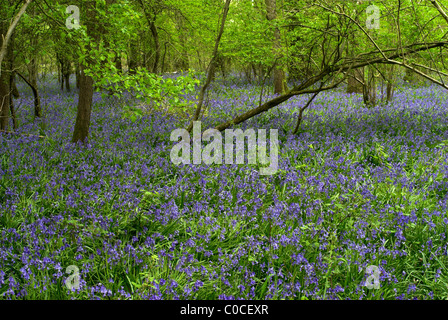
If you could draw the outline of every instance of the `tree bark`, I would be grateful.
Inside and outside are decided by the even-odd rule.
[[[25,0],[25,2],[20,9],[12,21],[9,27],[10,28],[2,27],[2,34],[1,32],[2,40],[2,45],[0,49],[0,75],[2,71],[2,62],[4,58],[7,53],[7,48],[11,37],[13,32],[21,17],[25,12],[28,6],[31,2],[33,0]]]
[[[121,56],[118,52],[115,58],[115,66],[117,70],[117,71],[120,75],[122,72],[123,67],[122,64]]]
[[[34,107],[35,105],[34,112],[34,116],[37,117],[41,117],[41,112],[40,99],[38,91],[37,85],[32,82],[31,80],[27,80],[21,73],[17,72],[17,76],[18,74],[32,90],[33,91],[34,99]]]
[[[70,92],[70,82],[71,64],[69,60],[66,56],[62,55],[59,56],[59,60],[61,67],[61,89],[63,92],[64,86],[65,83],[66,92]]]
[[[72,141],[73,143],[80,141],[86,144],[87,140],[89,131],[91,112],[91,106],[93,98],[94,87],[93,86],[93,80],[90,76],[86,76],[84,72],[84,67],[81,67],[80,78],[80,85],[78,106],[77,110],[77,114],[73,136]]]
[[[138,58],[138,54],[137,45],[135,42],[131,40],[130,46],[130,50],[128,58],[128,70],[129,74],[136,74],[137,69],[139,65]]]
[[[10,114],[10,101],[9,80],[9,76],[8,72],[3,71],[0,76],[0,130],[4,131],[8,131],[9,118]]]
[[[176,65],[176,70],[180,68],[181,70],[185,71],[189,69],[189,60],[187,48],[187,39],[183,30],[185,30],[184,27],[185,24],[183,16],[177,12],[176,15],[176,22],[179,34],[179,40],[181,47],[181,53],[182,53],[179,58],[180,58],[180,63]]]
[[[275,67],[273,72],[274,74],[274,94],[282,94],[287,90],[286,85],[286,80],[285,73],[281,65]],[[281,36],[279,28],[275,26],[274,33],[273,48],[275,53],[280,61],[282,57],[281,50],[282,46],[281,45]],[[277,18],[276,7],[276,0],[265,0],[266,7],[267,11],[267,19],[273,22]]]
[[[152,71],[153,73],[158,74],[159,72],[160,49],[160,46],[158,32],[153,19],[150,24],[150,28],[152,36],[153,36],[155,48],[155,57],[153,66]]]
[[[387,81],[386,94],[386,99],[389,103],[392,100],[394,92],[394,86],[393,86],[395,78],[394,69],[394,67],[393,64],[390,68]]]
[[[347,88],[346,93],[350,94],[353,93],[363,93],[364,72],[364,68],[359,68],[354,70],[350,70],[348,73],[347,84]]]
[[[223,12],[220,29],[217,36],[214,49],[208,70],[207,75],[206,81],[201,90],[199,94],[198,104],[194,115],[192,120],[189,125],[187,129],[190,133],[193,127],[193,122],[198,120],[199,116],[201,113],[202,106],[205,94],[206,91],[214,75],[216,67],[218,52],[219,43],[221,38],[224,31],[224,27],[227,14],[229,10],[231,0],[226,0],[223,10]]]
[[[94,82],[92,78],[84,73],[85,66],[81,65],[80,68],[80,86],[76,120],[72,140],[73,144],[80,141],[87,144],[90,124],[91,110],[94,88]],[[100,35],[98,31],[98,23],[95,8],[95,1],[86,1],[85,6],[85,11],[84,15],[86,16],[87,35],[94,40],[89,45],[91,47],[97,45]]]
[[[9,76],[9,103],[10,113],[12,120],[13,126],[13,130],[17,130],[17,121],[14,108],[14,103],[13,98],[17,96],[18,97],[19,96],[17,88],[15,84],[14,78],[15,76],[14,72],[11,70],[14,70],[14,49],[15,41],[15,37],[14,33],[11,37],[10,43],[7,49],[7,59],[8,67],[9,71],[7,73]]]
[[[369,65],[367,78],[364,82],[363,89],[363,96],[364,104],[369,107],[377,105],[376,104],[377,97],[376,92],[376,90],[375,71],[373,67]]]
[[[143,0],[139,0],[141,6],[143,10],[149,26],[151,34],[152,34],[154,42],[155,52],[155,57],[153,65],[152,70],[153,73],[157,74],[159,70],[160,50],[161,52],[160,46],[159,37],[156,25],[155,26],[156,14],[153,9],[152,11],[154,12],[148,12],[153,8],[147,8],[144,4]]]
[[[326,88],[318,89],[308,89],[313,85],[322,80],[327,76],[331,75],[337,72],[347,72],[351,69],[355,69],[379,63],[384,64],[400,64],[393,60],[399,57],[416,53],[422,51],[426,51],[433,48],[438,48],[447,45],[447,42],[436,42],[434,43],[427,43],[419,45],[415,44],[406,46],[406,51],[402,53],[393,53],[388,56],[369,59],[356,63],[349,62],[338,65],[329,66],[318,74],[309,78],[304,82],[284,94],[266,102],[262,105],[248,111],[240,115],[229,121],[223,123],[215,127],[216,130],[222,131],[235,124],[241,123],[257,115],[267,111],[275,107],[294,96],[309,93],[314,93],[317,91],[322,91],[334,88],[339,84],[339,82]],[[394,50],[383,50],[383,52],[389,52]],[[433,82],[442,85],[434,79]],[[408,67],[403,65],[401,66]]]
[[[20,92],[18,90],[14,75],[12,75],[11,84],[12,94],[15,99],[19,98],[20,96]]]
[[[80,89],[80,68],[79,63],[76,63],[75,68],[76,85],[76,88],[79,89]]]
[[[3,57],[0,63],[0,70],[2,64],[8,70],[4,70],[0,75],[0,130],[4,131],[8,131],[9,124],[10,110],[10,79],[9,66],[6,61],[3,61]],[[2,39],[5,37],[7,30],[6,17],[6,13],[3,9],[0,18],[0,35]],[[4,39],[3,41],[5,47],[3,56],[7,56],[7,47]],[[8,44],[11,37],[11,34],[8,38]]]
[[[70,74],[68,73],[64,75],[64,79],[66,91],[69,92],[70,92],[71,88],[70,90]]]

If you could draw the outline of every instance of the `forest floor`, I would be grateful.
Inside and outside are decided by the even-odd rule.
[[[277,108],[243,123],[241,129],[278,129],[279,142],[278,171],[274,175],[259,175],[260,164],[173,164],[170,160],[170,132],[186,126],[186,121],[169,114],[135,112],[133,99],[105,97],[95,93],[89,144],[70,144],[76,111],[77,93],[60,92],[55,82],[48,82],[41,90],[44,118],[32,121],[32,93],[21,87],[22,97],[15,101],[19,123],[18,133],[44,135],[44,139],[28,135],[0,134],[0,295],[5,299],[362,299],[448,299],[447,241],[448,159],[446,150],[448,135],[448,94],[437,87],[403,88],[398,90],[390,104],[365,109],[360,95],[348,95],[340,91],[320,93],[307,112],[298,135],[292,135],[298,110],[308,97],[293,98]],[[214,85],[208,99],[208,114],[201,125],[205,129],[259,104],[260,87],[243,83]]]

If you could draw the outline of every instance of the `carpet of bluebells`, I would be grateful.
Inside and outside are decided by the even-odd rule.
[[[207,165],[175,165],[170,161],[171,131],[185,126],[187,121],[176,113],[144,112],[131,106],[139,104],[130,97],[115,98],[95,92],[89,144],[70,144],[76,114],[77,92],[62,93],[53,80],[40,83],[44,117],[33,122],[32,93],[21,83],[22,97],[15,101],[19,123],[17,134],[0,134],[0,299],[371,299],[448,299],[447,243],[448,159],[446,149],[448,134],[448,93],[436,87],[399,87],[392,102],[372,108],[363,107],[361,95],[349,95],[340,90],[319,94],[306,113],[298,135],[292,135],[299,107],[304,105],[309,97],[297,97],[236,127],[260,129],[279,129],[279,172],[270,176],[259,175],[259,164]],[[202,124],[204,129],[258,105],[261,87],[235,80],[215,83],[208,97],[208,111]],[[379,288],[365,286],[370,274],[366,271],[368,266],[378,267]],[[66,287],[66,280],[74,274],[66,271],[69,266],[79,269],[79,287]]]

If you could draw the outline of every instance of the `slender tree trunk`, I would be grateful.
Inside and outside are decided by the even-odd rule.
[[[66,71],[65,70],[65,63],[64,58],[62,55],[58,55],[58,59],[60,66],[60,88],[62,92],[64,90],[65,76]]]
[[[58,83],[61,84],[61,91],[63,90],[62,75],[61,69],[61,65],[58,54],[57,57],[57,75]]]
[[[347,84],[347,88],[346,92],[350,94],[353,93],[359,93],[364,94],[365,71],[365,67],[360,68],[352,69],[348,71]],[[355,50],[358,46],[357,38],[353,32],[348,38],[348,44],[345,49],[347,56],[352,58],[355,57]],[[356,20],[359,24],[359,20],[357,17]]]
[[[2,63],[4,58],[7,54],[8,45],[14,30],[18,23],[21,17],[25,12],[28,6],[32,0],[25,0],[25,1],[18,12],[12,20],[11,18],[11,22],[8,26],[6,23],[10,21],[6,17],[6,11],[2,7],[0,10],[0,19],[3,26],[0,28],[2,44],[0,48],[0,74],[2,71]],[[4,6],[4,3],[1,4]]]
[[[34,106],[35,104],[34,113],[35,117],[41,117],[41,112],[40,99],[37,86],[36,84],[32,83],[32,81],[25,78],[21,73],[17,72],[17,75],[23,79],[28,85],[32,89],[34,97]]]
[[[9,73],[4,70],[3,71],[0,76],[0,130],[3,131],[8,131],[9,118],[10,114],[10,99],[9,94],[10,96],[9,85]]]
[[[190,133],[193,127],[193,122],[198,120],[201,113],[202,106],[205,94],[206,91],[213,77],[215,72],[218,52],[219,43],[221,38],[224,31],[224,27],[226,18],[229,10],[231,0],[226,0],[223,10],[222,18],[219,32],[215,42],[214,50],[212,54],[212,58],[208,69],[206,81],[200,91],[199,95],[198,104],[194,115],[187,129]]]
[[[19,98],[20,96],[20,92],[18,90],[14,75],[12,75],[11,82],[12,90],[12,94],[15,99]]]
[[[29,82],[35,87],[37,87],[37,82],[38,68],[37,59],[35,58],[33,58],[28,66]]]
[[[256,81],[257,75],[257,69],[256,67],[252,62],[251,67],[253,73],[253,77]],[[262,79],[261,73],[259,73],[260,75],[260,84],[261,82],[261,77]]]
[[[10,108],[10,78],[9,65],[6,61],[2,61],[0,67],[4,66],[0,75],[0,131],[8,131],[9,126]],[[0,35],[2,39],[5,37],[7,30],[7,19],[0,19]],[[0,18],[6,17],[6,12],[0,8],[2,14]],[[5,51],[4,56],[8,58],[7,49],[6,47]]]
[[[282,68],[281,64],[274,68],[274,94],[282,94],[287,90],[286,85],[286,79],[284,70]],[[273,47],[278,60],[281,60],[282,56],[281,51],[282,48],[281,43],[281,36],[279,28],[276,27],[274,30],[274,36]],[[276,0],[265,0],[267,11],[267,19],[272,22],[277,18],[276,5]]]
[[[115,60],[115,66],[117,70],[117,71],[120,75],[122,72],[123,67],[122,64],[121,55],[117,53]]]
[[[250,83],[248,84],[252,84],[252,65],[249,66],[245,68],[244,67],[244,71],[247,81]]]
[[[187,38],[183,30],[185,30],[184,26],[185,24],[184,19],[182,15],[178,13],[176,13],[176,22],[179,32],[179,40],[181,47],[180,63],[177,67],[176,65],[176,69],[179,68],[184,71],[189,69],[189,60],[187,48]]]
[[[80,68],[79,63],[76,63],[75,68],[76,85],[76,88],[79,89],[80,89]]]
[[[17,88],[15,84],[14,78],[15,76],[14,72],[11,70],[14,70],[14,50],[15,40],[15,36],[14,33],[11,37],[10,43],[7,49],[7,61],[9,70],[8,75],[9,73],[9,92],[12,94],[9,94],[9,104],[10,112],[13,124],[13,130],[17,130],[17,120],[15,115],[14,104],[13,98],[17,96],[18,97],[19,96]],[[15,91],[17,92],[15,95]]]
[[[28,79],[32,86],[36,88],[37,90],[37,80],[38,76],[39,68],[37,57],[37,51],[39,39],[39,34],[34,34],[31,40],[31,45],[34,50],[33,49],[33,54],[32,58],[30,62],[27,66],[28,72]],[[36,15],[36,7],[33,7],[32,16],[35,17]]]
[[[139,64],[138,61],[138,55],[137,44],[133,41],[131,39],[130,48],[130,52],[128,58],[128,62],[129,74],[135,74]]]
[[[160,50],[160,46],[158,32],[154,21],[154,19],[150,25],[150,29],[153,36],[155,48],[155,58],[152,70],[153,73],[158,74],[159,70]]]
[[[153,65],[152,70],[153,73],[157,74],[159,69],[160,51],[160,46],[159,37],[156,25],[155,26],[156,17],[156,13],[152,9],[154,8],[147,8],[144,3],[143,0],[139,0],[141,6],[144,12],[154,41],[155,57]]]
[[[405,81],[411,84],[415,84],[416,82],[416,76],[414,72],[412,72],[412,70],[406,68],[405,71],[405,75],[403,79]]]
[[[393,85],[395,80],[394,67],[395,66],[391,65],[388,74],[388,76],[386,90],[386,99],[388,102],[392,100],[394,91],[394,85]]]
[[[349,93],[363,93],[364,72],[364,68],[357,68],[359,69],[351,70],[349,71],[347,81],[347,88],[346,92]]]
[[[64,56],[62,56],[61,61],[62,77],[61,86],[61,90],[63,90],[64,82],[65,84],[65,88],[67,92],[70,92],[70,78],[71,68],[71,64],[68,58]]]
[[[368,70],[368,74],[364,83],[363,92],[363,98],[365,105],[370,106],[375,106],[376,104],[377,97],[376,96],[376,85],[375,70],[374,68],[369,66]]]
[[[71,88],[70,90],[70,73],[66,73],[64,76],[65,82],[66,91],[70,92]]]
[[[84,72],[84,68],[81,66],[80,82],[79,99],[78,103],[77,114],[74,131],[73,135],[72,142],[80,141],[85,143],[88,137],[89,127],[90,125],[91,107],[93,96],[94,89],[93,84],[93,80],[90,76],[86,76]]]
[[[161,71],[162,75],[164,73],[166,69],[165,68],[165,59],[167,52],[167,46],[168,42],[165,42],[164,47],[164,53],[162,57]]]
[[[387,101],[391,101],[393,96],[393,85],[390,81],[387,83],[386,92],[386,99]]]

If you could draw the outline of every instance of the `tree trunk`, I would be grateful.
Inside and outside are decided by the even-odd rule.
[[[359,69],[352,70],[348,73],[347,84],[347,88],[346,93],[363,93],[364,72],[364,68],[357,68]]]
[[[37,83],[39,68],[37,57],[37,51],[39,39],[39,34],[34,34],[31,40],[31,45],[33,49],[34,47],[32,58],[30,62],[27,66],[28,74],[28,79],[32,86],[36,88],[37,90]],[[36,15],[36,7],[33,7],[33,9],[32,13],[33,19]]]
[[[12,89],[11,87],[13,97],[16,99],[20,97],[20,91],[19,93],[16,83],[14,74],[13,76],[12,74],[11,83]]]
[[[392,100],[393,95],[394,91],[394,87],[393,85],[395,76],[394,71],[394,67],[393,64],[390,68],[390,70],[387,83],[386,92],[386,99],[388,102]]]
[[[68,58],[64,56],[61,56],[60,62],[61,64],[62,75],[61,82],[61,90],[63,90],[64,84],[65,82],[65,87],[67,92],[70,92],[70,78],[71,68],[71,64]]]
[[[252,67],[254,66],[250,65],[248,67],[244,68],[244,72],[247,80],[249,84],[252,84]]]
[[[28,6],[32,0],[25,0],[25,3],[21,7],[17,14],[11,20],[9,25],[9,18],[7,18],[7,11],[5,7],[4,1],[2,1],[0,16],[0,24],[3,24],[0,27],[0,33],[2,41],[2,44],[0,48],[0,74],[3,70],[1,69],[3,60],[7,53],[8,44],[10,40],[14,30],[18,23],[21,17],[25,12]],[[14,4],[9,0],[9,6]]]
[[[62,55],[58,55],[58,61],[59,59],[61,73],[60,74],[60,87],[62,92],[64,89],[64,84],[67,91],[70,91],[69,76],[70,78],[70,70],[69,72],[70,67],[69,62],[66,57]]]
[[[80,89],[80,68],[79,63],[76,63],[75,68],[76,85],[76,88],[79,89]]]
[[[62,75],[61,69],[61,65],[57,54],[57,64],[56,62],[57,68],[57,75],[58,83],[61,84],[61,91],[63,90]]]
[[[37,59],[35,58],[33,58],[28,66],[29,82],[35,87],[37,87],[37,82],[38,68]]]
[[[35,117],[41,117],[41,112],[40,99],[38,91],[37,85],[33,84],[31,80],[27,80],[23,75],[18,72],[17,71],[17,75],[23,79],[27,84],[32,89],[34,97],[34,106],[35,104],[34,113]]]
[[[9,118],[10,112],[9,81],[9,73],[4,70],[3,71],[0,76],[0,130],[3,131],[8,131]]]
[[[115,58],[115,66],[117,70],[117,71],[120,75],[122,72],[123,67],[122,64],[121,55],[119,54],[117,54]]]
[[[184,19],[182,15],[178,13],[176,13],[176,21],[177,27],[179,31],[179,42],[181,46],[181,49],[180,62],[176,67],[176,69],[179,68],[184,71],[189,69],[189,60],[187,48],[187,39],[183,30],[185,30],[184,24],[185,25]]]
[[[74,131],[73,135],[72,142],[80,141],[85,143],[88,137],[90,122],[91,110],[91,106],[93,98],[94,87],[93,86],[93,80],[90,76],[86,76],[84,72],[84,68],[81,66],[80,83],[79,98],[77,110],[77,114]]]
[[[138,53],[137,46],[134,41],[131,41],[130,46],[130,50],[128,58],[128,70],[129,74],[136,74],[137,69],[139,64],[138,61]]]
[[[93,80],[90,76],[86,76],[84,72],[85,66],[81,65],[80,68],[80,85],[78,105],[77,110],[77,115],[72,140],[73,144],[80,141],[86,144],[88,138],[90,123],[92,99],[93,101],[94,84]],[[86,15],[87,35],[92,38],[92,42],[89,45],[91,49],[100,42],[100,34],[98,30],[98,20],[95,8],[95,1],[91,0],[89,1],[85,1],[85,7],[84,17]],[[95,63],[92,60],[91,63]]]
[[[411,70],[406,68],[405,71],[405,75],[403,79],[405,81],[411,84],[415,84],[417,81],[417,77],[415,73]]]
[[[14,51],[15,39],[15,35],[12,35],[10,39],[10,44],[7,49],[7,60],[9,71],[8,70],[9,78],[9,92],[12,94],[9,94],[9,104],[10,112],[13,124],[13,130],[17,130],[17,120],[15,115],[14,104],[13,98],[19,96],[19,95],[14,79],[15,75],[13,71],[11,70],[14,70]],[[15,93],[16,90],[16,95]]]
[[[388,102],[392,100],[393,94],[393,86],[391,82],[390,81],[387,83],[386,92],[386,99]]]
[[[164,73],[166,69],[165,68],[165,59],[168,48],[167,47],[168,42],[165,42],[164,47],[164,53],[162,57],[161,72],[162,75]]]
[[[274,94],[281,94],[287,91],[286,84],[286,80],[285,73],[283,69],[281,63],[274,68]],[[279,28],[276,27],[274,30],[274,34],[273,49],[279,61],[282,57],[281,50],[281,36]],[[276,7],[276,0],[265,0],[267,11],[267,19],[272,22],[277,18]]]
[[[65,83],[66,91],[70,92],[70,73],[68,73],[64,75]]]
[[[154,40],[155,50],[155,57],[153,66],[152,71],[153,73],[158,74],[159,70],[160,50],[159,36],[158,35],[157,28],[156,28],[154,20],[152,20],[152,21],[150,24],[150,29]]]
[[[376,85],[375,70],[374,68],[369,66],[368,70],[368,74],[365,81],[364,80],[363,92],[363,96],[364,104],[367,106],[375,106],[377,98],[376,93]]]
[[[364,89],[365,75],[366,71],[364,67],[352,69],[348,70],[347,84],[347,88],[346,93],[359,93],[364,94]],[[351,33],[347,38],[347,45],[345,49],[347,56],[353,59],[356,55],[355,48],[359,47],[358,39],[355,33]],[[359,23],[359,17],[356,17],[356,22]]]
[[[206,81],[202,87],[199,94],[197,107],[192,119],[187,129],[190,133],[193,127],[193,122],[198,120],[201,113],[205,93],[214,75],[216,67],[218,53],[218,49],[221,38],[224,31],[224,27],[227,16],[229,9],[231,0],[226,0],[223,10],[222,14],[222,18],[219,32],[216,39],[211,61],[209,67],[207,71],[207,76]]]
[[[160,46],[159,37],[156,25],[155,24],[156,18],[156,14],[153,9],[154,8],[147,8],[144,3],[143,0],[139,0],[140,4],[143,10],[149,26],[154,41],[155,57],[153,65],[152,70],[153,73],[158,74],[159,69],[160,51]]]
[[[0,62],[4,68],[3,67],[0,76],[0,131],[8,131],[9,126],[10,108],[10,77],[9,66],[8,61]],[[0,35],[2,39],[5,37],[7,30],[7,23],[8,19],[0,19]],[[7,14],[2,10],[2,18],[5,17],[3,14]],[[8,57],[8,53],[6,51],[4,56]]]

